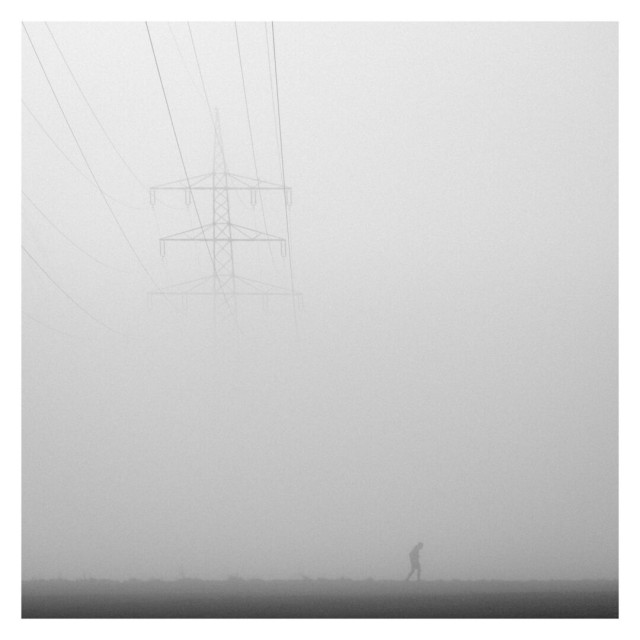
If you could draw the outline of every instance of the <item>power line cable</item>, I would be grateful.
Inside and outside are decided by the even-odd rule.
[[[108,142],[123,164],[136,181],[147,191],[148,187],[138,176],[131,167],[118,149],[93,108],[85,94],[68,62],[53,33],[47,22],[44,22],[46,27],[68,71],[84,101]]]
[[[126,160],[107,131],[88,99],[67,60],[48,23],[44,22],[46,27],[68,71],[90,112],[112,148],[125,167],[132,176],[145,192],[148,192],[148,187],[132,168]],[[162,202],[163,205],[173,209],[179,209],[179,207],[175,207]]]
[[[127,335],[111,327],[98,318],[94,315],[78,302],[60,285],[55,281],[26,248],[22,244],[22,250],[55,287],[78,308],[84,313],[97,323],[106,329],[121,336],[128,337]]]
[[[242,82],[246,113],[248,125],[255,174],[258,185],[260,187],[260,181],[258,169],[253,133],[250,116],[243,65],[238,31],[237,22],[234,22],[238,56]],[[258,193],[262,215],[265,233],[268,233],[268,229],[266,219],[262,191],[258,188]],[[273,264],[273,255],[271,245],[269,245],[269,250]]]
[[[44,327],[53,332],[78,341],[79,337],[56,328],[40,320],[34,316],[23,310],[22,311],[22,315],[27,318],[36,323]]]
[[[187,22],[189,32],[193,50],[197,65],[198,71],[202,86],[211,122],[215,133],[215,121],[213,113],[206,88],[199,59],[192,32],[190,22]]]
[[[61,154],[82,177],[95,189],[99,189],[95,182],[80,169],[69,157],[50,134],[44,126],[24,100],[21,101],[23,105],[39,127]],[[130,204],[116,197],[109,193],[104,192],[107,197],[112,201],[128,208],[141,211],[148,210],[148,206],[142,207]],[[161,236],[160,228],[157,216],[153,216],[156,229],[159,237]],[[95,258],[94,259],[105,266],[123,272],[125,271],[105,264]],[[173,209],[183,209],[181,208],[172,206],[162,202],[163,205]],[[163,260],[162,267],[166,278],[166,267]],[[30,200],[32,204],[36,205]]]
[[[183,154],[175,126],[172,114],[158,62],[149,27],[147,22],[145,22],[155,64],[162,90],[176,144],[188,189],[197,215],[199,225],[204,235],[204,228],[195,197],[194,197],[190,179],[186,167]],[[208,243],[205,244],[211,259],[215,265],[214,258]]]
[[[177,148],[188,188],[197,216],[199,225],[202,231],[203,237],[205,237],[205,233],[204,228],[193,192],[176,129],[173,118],[161,73],[155,49],[149,27],[148,22],[145,21],[146,28],[155,64],[162,90]],[[215,288],[216,268],[214,256],[208,242],[204,242],[211,260],[214,272],[214,296],[215,294]],[[231,310],[231,306],[224,291],[223,292],[223,300]],[[213,122],[213,117],[209,101],[207,96],[207,103]],[[215,241],[215,232],[214,234],[214,243]],[[237,318],[234,317],[237,324]],[[199,63],[198,68],[200,69]]]
[[[22,194],[39,214],[64,238],[79,251],[96,263],[113,270],[126,273],[126,271],[105,263],[100,260],[88,252],[71,239],[68,235],[59,228],[23,190]]]
[[[188,65],[174,31],[171,25],[171,23],[167,22],[167,25],[171,34],[183,66],[195,91],[200,98],[204,97],[201,92],[196,83],[190,70],[189,69]],[[190,33],[190,27],[189,30]]]
[[[291,289],[294,319],[297,332],[298,329],[298,322],[295,295],[292,249],[290,237],[289,208],[286,192],[285,166],[284,161],[280,107],[278,78],[276,52],[275,39],[274,22],[271,23],[272,34],[273,54],[275,78],[277,105],[278,125],[282,171],[283,192],[285,213],[288,251]]]
[[[128,237],[111,206],[88,160],[70,123],[46,71],[31,37],[24,23],[22,25],[47,82],[72,136],[95,183],[98,188],[105,203],[115,223],[133,254],[141,267],[156,288],[161,289],[153,277],[144,264]],[[169,302],[168,298],[165,295],[165,299]]]
[[[48,138],[60,153],[71,165],[93,188],[97,188],[95,182],[81,170],[60,146],[44,126],[24,100],[22,100],[22,104],[42,131]],[[111,200],[125,207],[136,210],[146,210],[148,206],[141,206],[133,205],[122,200],[105,191],[105,195]]]
[[[280,160],[279,154],[280,150],[277,117],[276,111],[274,90],[273,81],[273,73],[271,61],[270,42],[267,23],[264,23],[266,40],[267,57],[269,74],[270,90],[273,119],[276,144],[278,151],[278,160]]]

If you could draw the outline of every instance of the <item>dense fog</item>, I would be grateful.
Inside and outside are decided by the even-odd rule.
[[[23,577],[28,578],[349,578],[404,579],[411,547],[422,540],[423,579],[572,579],[617,577],[617,134],[617,25],[606,23],[282,23],[270,25],[219,23],[148,24],[180,147],[179,151],[144,23],[49,23],[25,25],[75,136],[74,140],[27,36],[23,31],[23,385]],[[294,313],[291,297],[238,297],[233,321],[209,297],[149,296],[149,292],[213,272],[205,242],[168,243],[162,258],[158,239],[212,221],[212,192],[197,191],[190,206],[181,191],[162,191],[152,207],[148,188],[185,178],[180,152],[189,176],[211,172],[214,142],[207,100],[219,113],[228,172],[282,184],[282,160],[293,203],[286,210],[281,190],[266,192],[254,208],[247,192],[229,192],[232,222],[292,240],[284,258],[277,243],[235,243],[235,272],[286,289],[304,294]]]

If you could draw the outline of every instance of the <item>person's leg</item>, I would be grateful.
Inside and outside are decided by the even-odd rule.
[[[405,581],[409,581],[415,570],[413,566],[412,566],[410,571]]]
[[[419,564],[417,567],[417,581],[420,581],[421,577],[421,567]]]

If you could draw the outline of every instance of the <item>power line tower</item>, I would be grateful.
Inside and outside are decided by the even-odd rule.
[[[242,296],[257,296],[266,299],[273,296],[290,296],[294,305],[298,304],[302,294],[295,290],[240,276],[236,272],[234,256],[234,245],[239,242],[262,242],[279,244],[282,257],[287,255],[286,239],[266,232],[231,223],[230,192],[249,192],[251,204],[255,207],[258,193],[264,191],[278,191],[282,193],[287,207],[291,205],[291,188],[284,185],[230,173],[227,166],[218,110],[214,111],[213,172],[155,186],[150,189],[151,205],[155,204],[157,191],[182,191],[187,205],[194,201],[198,191],[212,191],[212,206],[211,223],[160,238],[160,253],[165,256],[167,242],[206,242],[212,265],[212,273],[196,279],[182,282],[149,292],[151,296],[158,295],[181,296],[185,305],[189,296],[213,296],[214,318],[230,317],[237,323],[237,297]]]

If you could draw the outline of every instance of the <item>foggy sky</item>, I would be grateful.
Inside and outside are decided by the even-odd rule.
[[[24,200],[22,244],[76,301],[118,333],[110,332],[74,306],[26,256],[23,262],[23,577],[295,578],[300,577],[405,578],[410,547],[422,540],[423,579],[617,578],[617,25],[610,23],[287,23],[275,25],[285,173],[294,195],[290,218],[295,285],[304,295],[297,340],[288,299],[239,304],[240,331],[213,332],[210,300],[190,300],[188,310],[146,296],[155,287],[138,264],[89,175],[25,35],[23,42],[23,99],[85,178],[80,175],[23,108],[23,189],[53,222],[103,266],[71,246]],[[184,178],[144,23],[51,23],[51,28],[87,97],[128,164],[146,187]],[[164,194],[153,209],[146,192],[115,154],[85,105],[43,23],[26,25],[100,186],[116,198],[112,210],[155,281],[163,286],[204,275],[210,267],[204,246],[170,246],[161,261],[157,238],[197,226],[194,207],[187,208],[180,194]],[[211,171],[212,131],[186,23],[164,23],[149,24],[187,169],[192,176]],[[219,110],[230,172],[255,174],[233,23],[194,23],[192,28],[210,100]],[[238,23],[257,165],[262,179],[281,181],[264,24]],[[263,245],[237,248],[236,267],[245,275],[288,286],[288,261]],[[270,193],[263,202],[270,233],[286,235],[282,198]],[[262,212],[234,195],[230,215],[240,224],[263,229]],[[204,216],[211,203],[202,195],[197,205]]]

